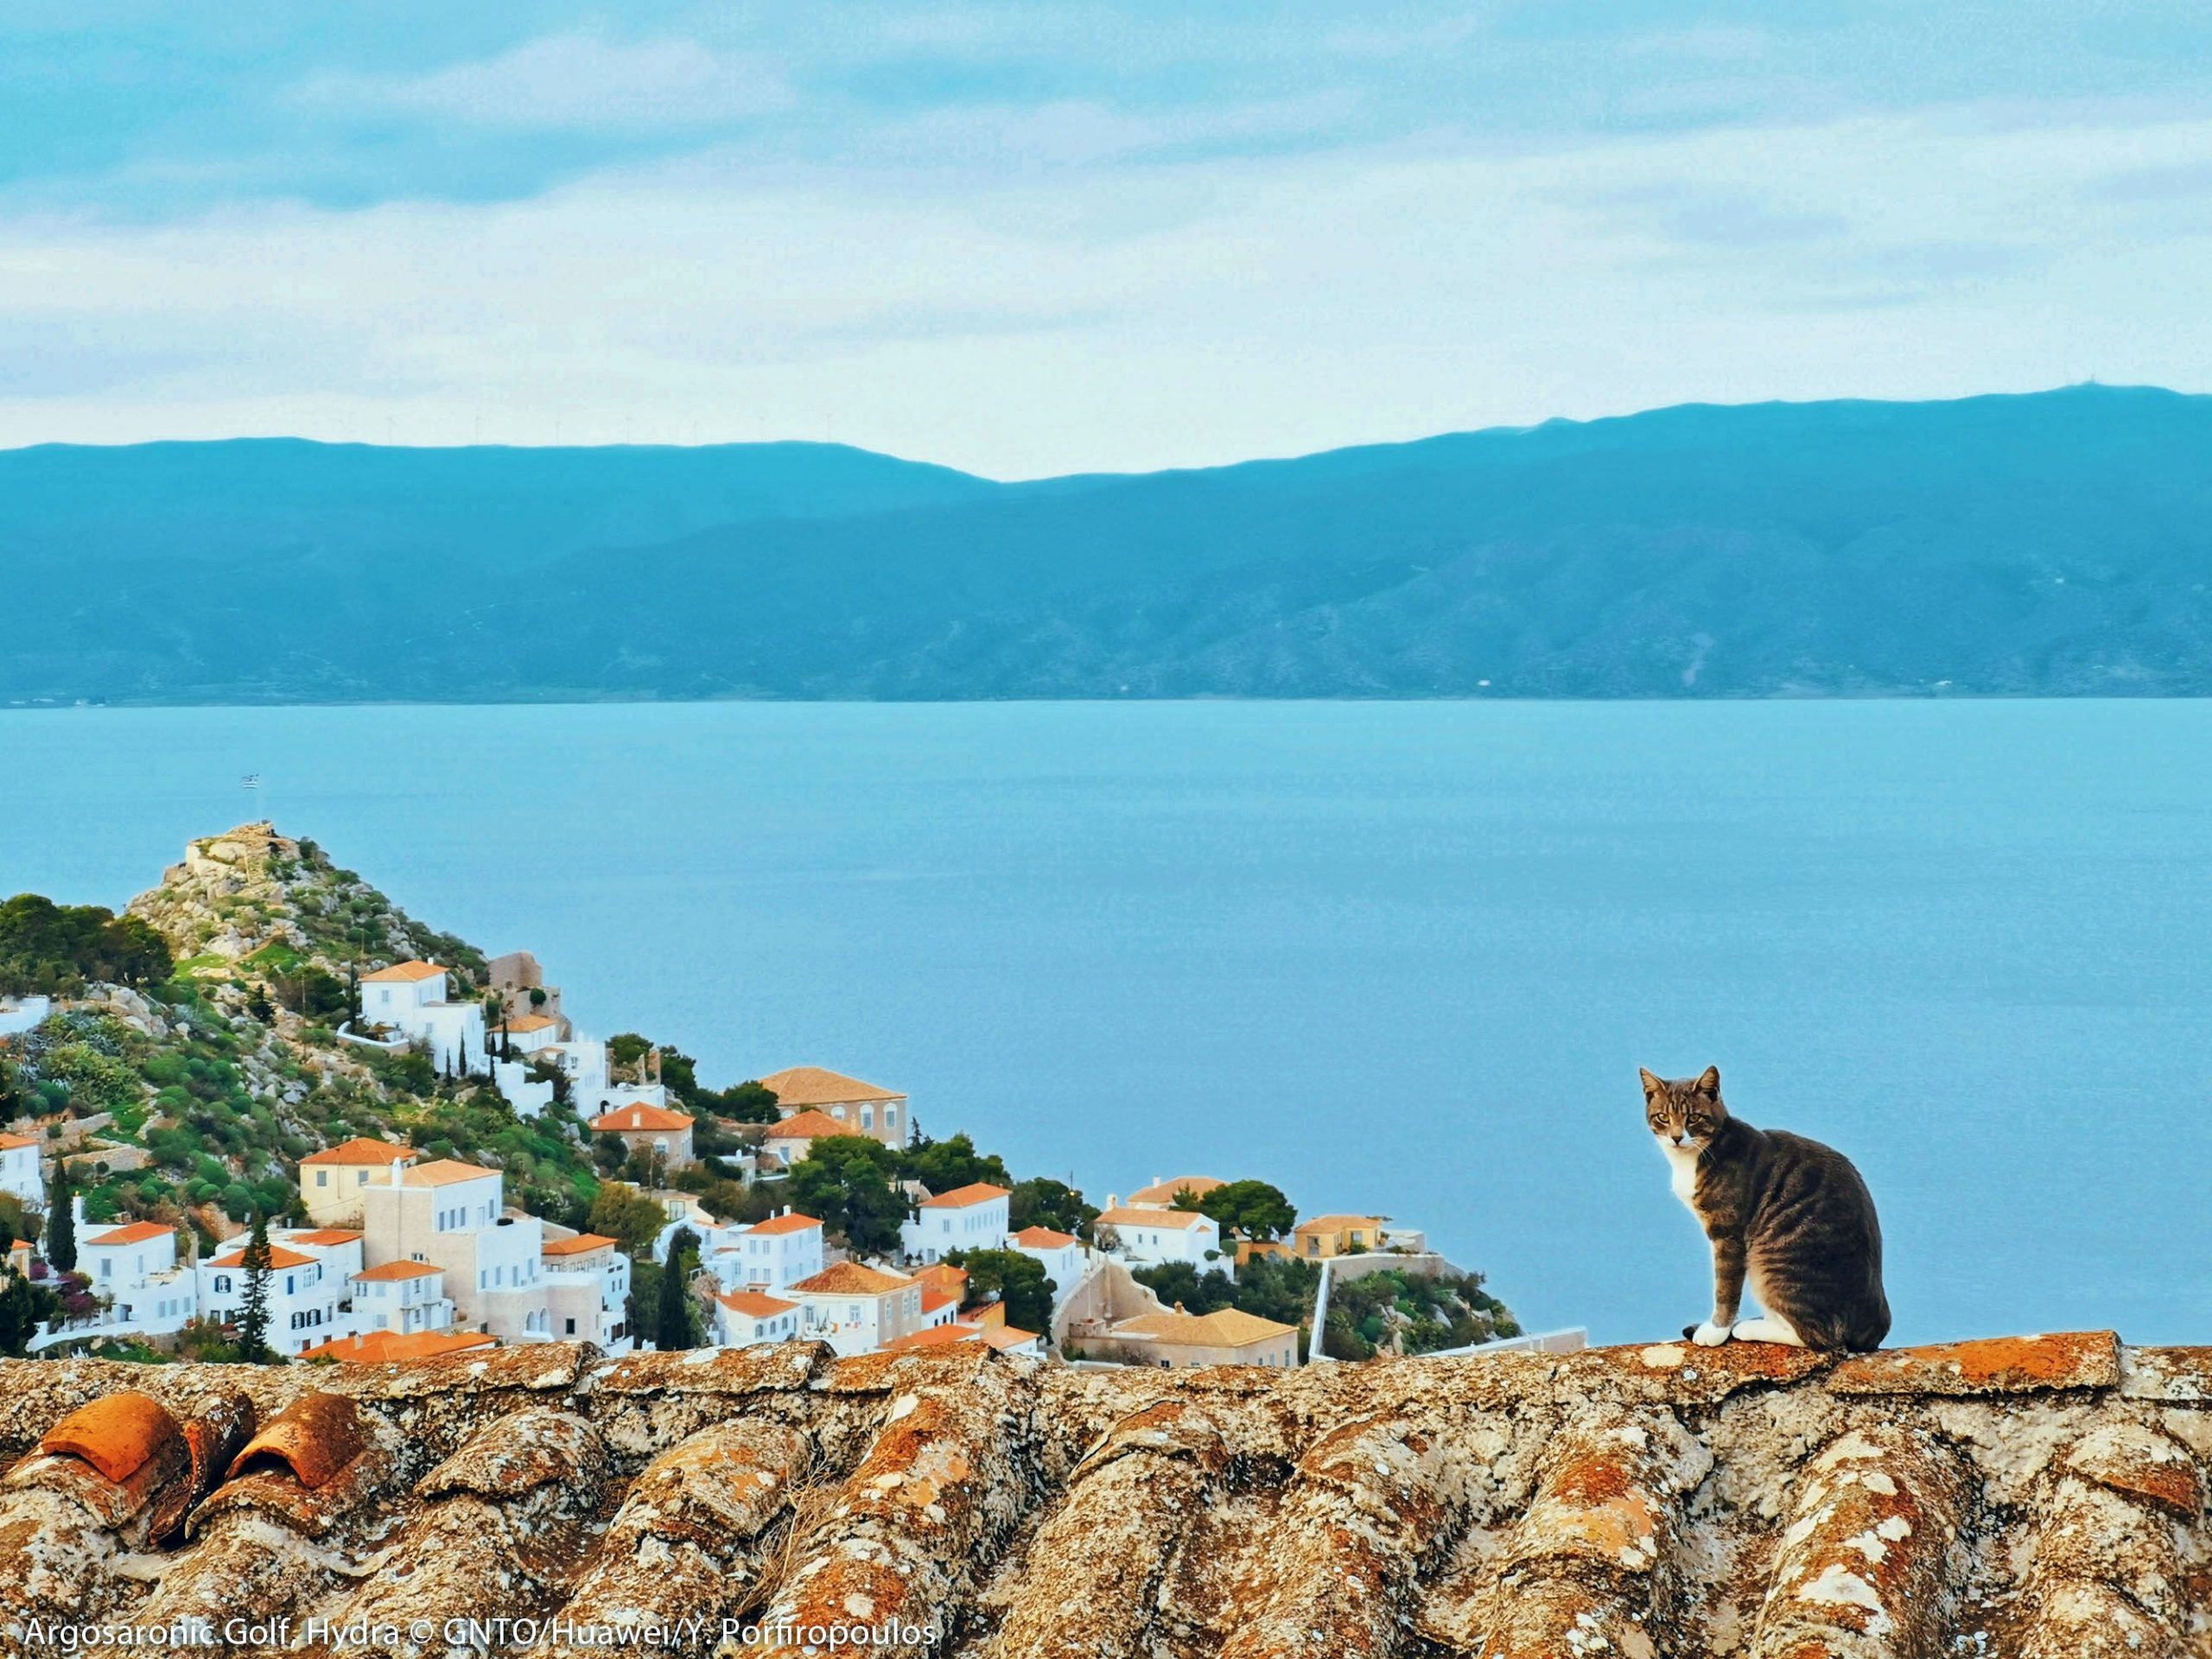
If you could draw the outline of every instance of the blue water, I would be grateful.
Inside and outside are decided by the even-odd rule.
[[[1859,1160],[1883,1209],[1898,1340],[2113,1325],[2135,1341],[2212,1341],[2212,704],[2075,703],[823,705],[89,711],[0,714],[0,887],[121,905],[197,836],[263,814],[322,843],[419,915],[495,950],[534,949],[589,1030],[644,1029],[695,1054],[710,1082],[817,1062],[906,1089],[927,1131],[969,1130],[1023,1172],[1071,1176],[1096,1198],[1181,1172],[1274,1179],[1307,1211],[1374,1209],[1421,1225],[1535,1325],[1586,1324],[1600,1341],[1669,1334],[1707,1309],[1706,1252],[1641,1127],[1637,1066],[1681,1075],[1716,1061],[1741,1116],[1830,1140]]]

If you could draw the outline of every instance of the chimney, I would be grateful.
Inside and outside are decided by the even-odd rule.
[[[72,1212],[73,1231],[80,1236],[87,1224],[85,1209],[85,1200],[81,1195],[72,1194]]]

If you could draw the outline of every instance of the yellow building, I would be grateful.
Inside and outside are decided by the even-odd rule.
[[[1229,1307],[1204,1315],[1190,1315],[1179,1304],[1173,1310],[1147,1313],[1118,1322],[1103,1338],[1081,1340],[1084,1357],[1117,1360],[1132,1364],[1171,1369],[1218,1365],[1249,1365],[1283,1369],[1297,1365],[1297,1328]]]
[[[1338,1214],[1318,1217],[1299,1224],[1293,1231],[1293,1252],[1300,1259],[1322,1260],[1339,1255],[1377,1251],[1385,1248],[1383,1236],[1389,1217]]]

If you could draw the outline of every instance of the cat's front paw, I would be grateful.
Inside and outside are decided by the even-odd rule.
[[[1713,1323],[1709,1320],[1696,1327],[1690,1334],[1691,1340],[1697,1345],[1706,1347],[1716,1347],[1729,1341],[1732,1332],[1730,1326]]]

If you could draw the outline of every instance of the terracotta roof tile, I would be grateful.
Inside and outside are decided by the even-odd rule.
[[[433,1187],[488,1177],[499,1177],[499,1171],[454,1160],[436,1160],[406,1168],[402,1174],[402,1185],[410,1187]]]
[[[750,1290],[741,1289],[717,1294],[716,1300],[732,1311],[753,1318],[770,1318],[796,1310],[801,1304]]]
[[[1297,1328],[1229,1307],[1202,1315],[1192,1315],[1178,1309],[1139,1316],[1119,1323],[1113,1327],[1115,1336],[1135,1336],[1171,1344],[1212,1347],[1238,1347],[1293,1335]]]
[[[818,1294],[878,1294],[903,1288],[916,1283],[912,1279],[881,1271],[853,1261],[834,1264],[822,1272],[801,1280],[786,1287],[794,1293]]]
[[[120,1246],[145,1242],[175,1233],[175,1228],[147,1222],[137,1222],[116,1227],[86,1238],[83,1242],[86,1246],[97,1247]]]
[[[317,1264],[317,1257],[271,1243],[269,1266],[273,1268],[292,1268]],[[208,1263],[210,1267],[222,1268],[239,1268],[245,1266],[245,1250],[242,1247],[215,1258]]]
[[[1105,1210],[1096,1218],[1096,1224],[1112,1226],[1161,1227],[1179,1230],[1189,1230],[1211,1224],[1209,1218],[1198,1212],[1123,1207]]]
[[[435,1264],[425,1262],[397,1261],[366,1268],[353,1275],[354,1282],[397,1282],[439,1274],[444,1270]]]
[[[1512,1354],[1266,1370],[1065,1369],[995,1356],[978,1333],[955,1329],[842,1362],[816,1344],[607,1359],[569,1344],[529,1346],[376,1367],[141,1367],[77,1358],[0,1363],[0,1462],[74,1439],[9,1474],[0,1555],[14,1618],[156,1618],[204,1607],[254,1620],[372,1606],[380,1623],[532,1611],[583,1618],[931,1627],[996,1654],[1312,1655],[1337,1659],[1414,1659],[1421,1654],[1672,1656],[2183,1655],[2202,1647],[2212,1437],[2212,1358],[2201,1351],[2122,1349],[2099,1332],[1839,1361],[1796,1350],[1660,1343],[1569,1355]],[[215,1402],[237,1395],[264,1430],[241,1457]],[[206,1499],[162,1414],[188,1438],[207,1423]],[[111,1432],[71,1418],[91,1401],[119,1416]],[[181,1497],[196,1501],[188,1529],[152,1524]]]
[[[692,1128],[695,1120],[689,1116],[638,1102],[617,1107],[591,1120],[589,1128],[600,1132],[636,1132],[654,1131],[677,1132]]]
[[[745,1229],[748,1233],[773,1236],[820,1230],[823,1224],[818,1219],[794,1211],[773,1217]]]
[[[987,1183],[972,1183],[922,1200],[918,1207],[924,1209],[965,1208],[986,1204],[996,1199],[1009,1198],[1009,1190]]]
[[[385,1331],[337,1338],[308,1350],[298,1357],[302,1360],[328,1359],[364,1363],[382,1364],[434,1358],[447,1355],[493,1349],[498,1340],[487,1333],[463,1332],[430,1332],[400,1333]]]
[[[10,1150],[38,1146],[41,1142],[35,1137],[9,1133],[0,1133],[0,1150]]]
[[[333,1147],[306,1155],[300,1160],[302,1165],[342,1165],[388,1166],[395,1158],[411,1162],[421,1155],[416,1148],[367,1137],[354,1137]]]
[[[391,982],[416,982],[442,975],[448,970],[440,965],[417,959],[404,962],[362,976],[363,983]]]
[[[785,1069],[757,1080],[776,1095],[779,1106],[799,1109],[820,1105],[904,1100],[905,1095],[822,1068],[804,1065]]]
[[[556,1257],[585,1253],[617,1243],[613,1237],[589,1233],[582,1233],[569,1237],[544,1239],[541,1246],[541,1255]]]
[[[798,1140],[856,1135],[861,1133],[853,1124],[838,1121],[820,1111],[808,1110],[784,1119],[767,1128],[766,1139]]]
[[[321,1247],[336,1246],[361,1240],[365,1236],[361,1231],[342,1229],[321,1229],[289,1234],[286,1241],[294,1245],[307,1245]]]
[[[1130,1207],[1171,1207],[1179,1193],[1186,1191],[1200,1198],[1227,1183],[1220,1179],[1205,1176],[1181,1176],[1158,1182],[1129,1194],[1123,1202]]]
[[[1058,1232],[1039,1226],[1030,1226],[1009,1236],[1012,1243],[1018,1247],[1039,1250],[1065,1249],[1079,1242],[1074,1236]]]

